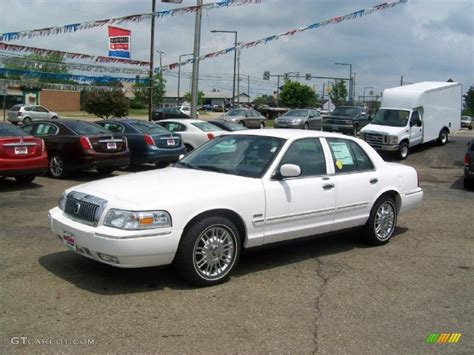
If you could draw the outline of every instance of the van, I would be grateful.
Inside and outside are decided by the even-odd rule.
[[[419,83],[384,90],[382,100],[381,107],[371,122],[361,130],[360,137],[377,150],[395,152],[399,159],[403,160],[408,156],[410,148],[436,139],[441,146],[447,143],[449,135],[460,129],[460,123],[462,100],[462,88],[460,83],[444,82],[421,82]]]

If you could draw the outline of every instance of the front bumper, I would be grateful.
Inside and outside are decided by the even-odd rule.
[[[179,160],[179,156],[186,153],[186,149],[184,146],[176,149],[162,149],[158,148],[152,151],[150,150],[145,152],[142,157],[144,163],[168,162],[175,162]]]
[[[48,164],[48,159],[45,153],[40,157],[21,159],[16,160],[14,159],[0,159],[0,166],[2,167],[0,171],[0,176],[10,177],[22,175],[34,175],[36,176],[45,174],[47,170]]]
[[[182,231],[176,231],[169,228],[134,231],[128,231],[102,226],[94,227],[77,222],[67,218],[59,208],[55,207],[48,212],[51,231],[59,238],[65,246],[79,254],[94,260],[110,265],[123,268],[136,268],[171,264],[174,258]],[[65,243],[72,238],[75,245]]]
[[[472,128],[473,125],[472,122],[461,122],[461,128]]]
[[[371,147],[375,149],[380,151],[397,152],[399,149],[399,144],[395,144],[391,145],[387,144],[380,144],[368,143]]]
[[[330,132],[334,132],[353,133],[354,131],[354,126],[352,125],[345,125],[331,124],[323,123],[322,125],[323,131]]]

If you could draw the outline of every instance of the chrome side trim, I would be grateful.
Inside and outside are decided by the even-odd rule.
[[[320,214],[324,214],[330,212],[332,212],[336,209],[332,208],[328,208],[324,209],[316,210],[294,213],[292,214],[276,216],[267,218],[266,221],[267,224],[276,223],[278,223],[282,221],[290,221],[307,218],[319,215]],[[254,219],[254,224],[265,222],[265,219],[261,218],[262,219]]]
[[[17,143],[7,143],[3,144],[4,147],[8,147],[25,146],[37,146],[37,143],[31,142],[19,142]]]
[[[419,188],[416,190],[411,192],[405,193],[405,196],[408,196],[420,193],[423,191],[421,188]]]
[[[121,139],[102,139],[104,140],[100,140],[97,142],[102,143],[122,143],[125,141]]]
[[[166,232],[150,233],[134,235],[125,237],[119,237],[105,234],[99,233],[97,233],[93,234],[97,237],[99,237],[111,239],[134,239],[138,238],[147,237],[161,236],[168,235],[172,234],[171,230]]]
[[[341,210],[345,210],[355,208],[367,206],[369,205],[369,202],[363,202],[361,203],[357,203],[340,206],[336,208],[337,211]]]

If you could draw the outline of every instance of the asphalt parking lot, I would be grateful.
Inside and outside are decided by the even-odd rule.
[[[57,204],[57,198],[65,188],[98,178],[94,172],[77,174],[68,180],[55,180],[45,177],[38,178],[30,187],[19,187],[11,180],[0,181],[0,344],[0,353],[104,352],[229,353],[349,353],[360,354],[448,352],[474,354],[474,275],[473,262],[474,192],[465,190],[462,185],[462,160],[467,142],[474,136],[473,132],[461,131],[444,147],[429,144],[416,149],[404,163],[417,168],[425,194],[423,207],[400,217],[396,234],[389,244],[381,247],[368,247],[360,240],[358,231],[330,236],[244,254],[230,282],[212,288],[195,288],[181,281],[171,267],[125,270],[109,267],[81,257],[65,249],[48,228],[47,211]],[[429,333],[462,333],[458,344],[426,344]]]

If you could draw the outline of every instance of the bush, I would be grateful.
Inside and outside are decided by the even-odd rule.
[[[83,108],[88,113],[93,114],[101,118],[107,119],[110,117],[122,117],[127,116],[130,104],[129,99],[125,97],[122,91],[113,91],[91,92],[85,92],[83,100]]]

